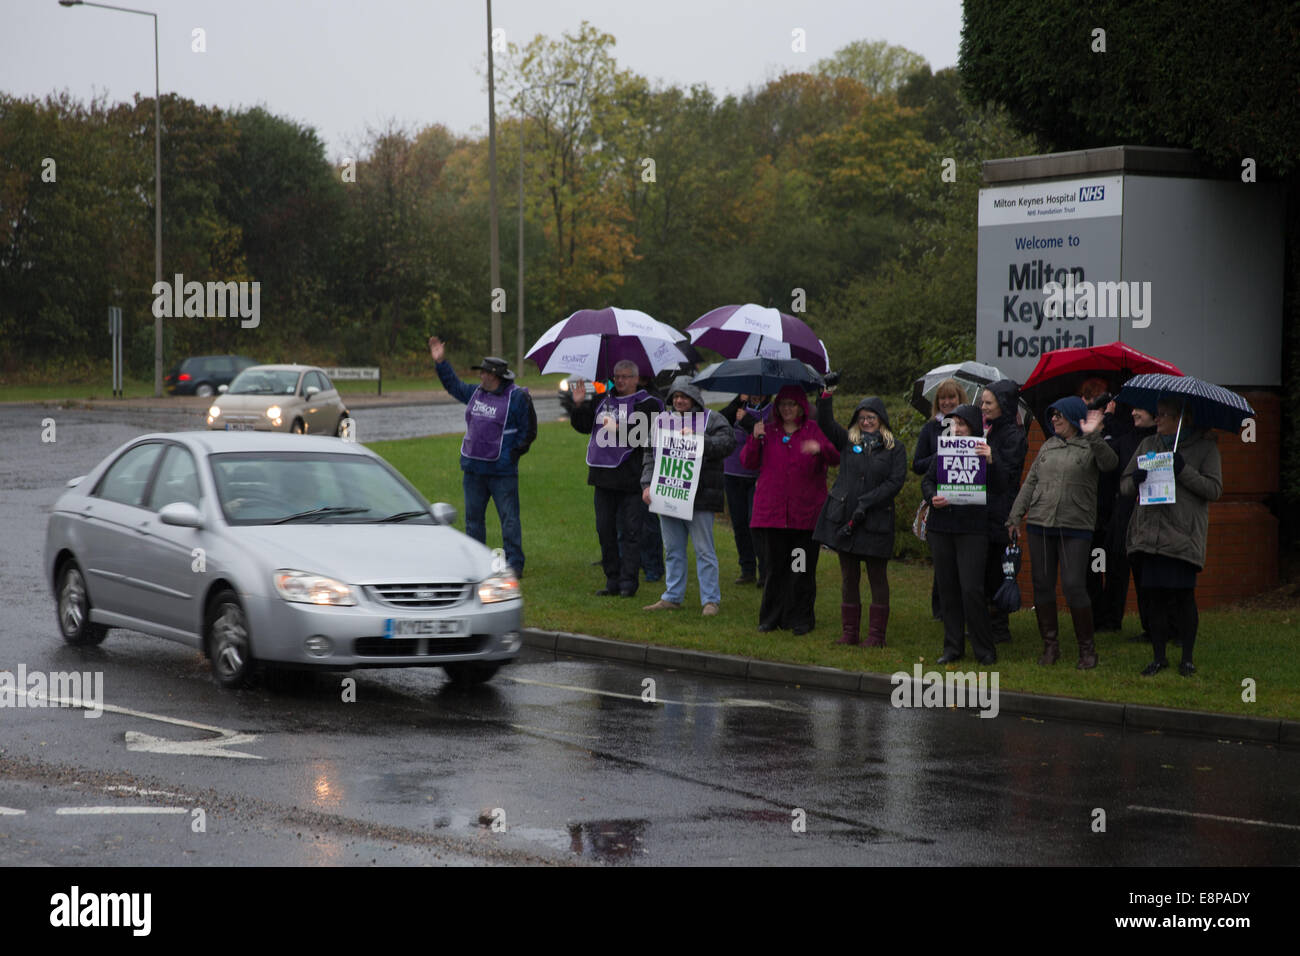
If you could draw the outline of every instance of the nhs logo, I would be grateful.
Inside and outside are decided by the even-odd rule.
[[[1079,190],[1078,201],[1082,202],[1091,201],[1098,201],[1104,199],[1104,185],[1092,185],[1090,186],[1081,186]]]

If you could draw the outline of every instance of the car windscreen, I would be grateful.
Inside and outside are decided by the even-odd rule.
[[[228,394],[291,395],[295,393],[298,381],[299,372],[291,370],[254,369],[245,370],[235,377],[228,390]]]
[[[426,503],[382,463],[365,455],[344,453],[234,452],[209,455],[217,496],[227,521],[233,525],[285,523],[362,523],[391,522],[434,524]]]

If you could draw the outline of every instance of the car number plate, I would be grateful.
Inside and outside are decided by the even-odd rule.
[[[468,633],[468,619],[415,620],[409,619],[386,619],[385,638],[404,637],[462,636]]]
[[[234,430],[238,431],[243,430],[252,430],[252,426],[244,423],[228,423],[226,425],[226,430],[229,431]]]

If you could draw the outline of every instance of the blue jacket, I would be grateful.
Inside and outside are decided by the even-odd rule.
[[[496,461],[480,461],[461,455],[460,462],[462,470],[468,473],[492,475],[518,475],[517,459],[527,452],[537,434],[536,412],[527,389],[516,388],[511,397],[500,455]],[[449,362],[444,361],[436,364],[436,371],[446,391],[462,404],[467,404],[479,386],[460,381]],[[511,384],[504,382],[497,394]]]

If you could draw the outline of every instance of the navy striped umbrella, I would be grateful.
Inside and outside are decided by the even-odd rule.
[[[1164,374],[1139,374],[1128,380],[1115,398],[1119,401],[1155,413],[1158,401],[1165,399],[1173,400],[1192,410],[1195,425],[1229,431],[1238,431],[1245,419],[1255,416],[1255,412],[1244,398],[1236,393],[1211,383],[1189,376],[1176,376]]]

